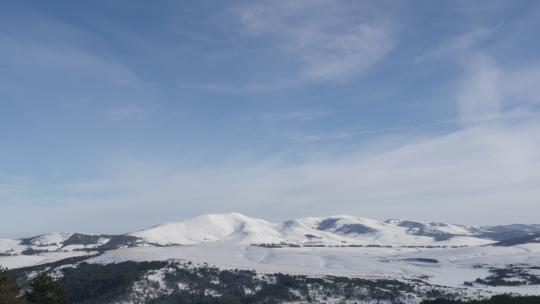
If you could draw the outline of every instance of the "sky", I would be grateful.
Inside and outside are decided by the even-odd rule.
[[[5,0],[0,11],[0,237],[18,237],[53,231],[74,231],[92,233],[123,233],[168,221],[182,220],[205,213],[237,212],[274,221],[307,216],[346,214],[378,219],[398,218],[480,225],[540,222],[540,3],[536,1],[352,1],[348,0],[246,1],[15,1]]]

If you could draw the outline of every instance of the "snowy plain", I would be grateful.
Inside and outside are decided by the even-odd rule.
[[[263,273],[284,273],[313,276],[323,276],[327,275],[370,278],[389,278],[402,280],[421,279],[430,284],[495,293],[509,292],[527,294],[540,294],[540,286],[527,285],[512,287],[492,287],[483,285],[465,286],[463,282],[488,277],[492,267],[503,268],[510,264],[540,266],[540,243],[529,243],[512,246],[494,246],[494,241],[479,234],[484,232],[484,228],[441,223],[423,223],[393,219],[384,222],[352,216],[313,217],[286,221],[282,223],[272,223],[264,220],[251,218],[237,213],[204,215],[187,221],[163,224],[120,236],[135,239],[135,243],[116,248],[98,249],[109,241],[111,236],[78,235],[70,233],[53,233],[20,240],[0,239],[0,265],[9,268],[18,268],[48,263],[70,257],[87,255],[89,263],[117,263],[127,261],[188,261],[198,264],[206,264],[224,269],[248,269]]]

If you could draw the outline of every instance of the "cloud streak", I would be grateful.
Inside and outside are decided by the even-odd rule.
[[[342,80],[362,73],[381,60],[397,43],[391,25],[383,23],[375,17],[370,18],[366,16],[378,16],[382,14],[374,7],[353,7],[354,12],[348,11],[352,8],[341,2],[315,1],[264,1],[255,3],[250,3],[236,9],[235,13],[239,16],[245,35],[252,38],[269,39],[275,48],[285,52],[296,58],[300,64],[297,76],[305,81],[325,81]]]
[[[457,100],[461,123],[467,125],[474,123],[485,123],[498,120],[502,109],[502,100],[501,92],[499,92],[501,76],[501,72],[494,60],[485,54],[481,53],[477,53],[467,57],[462,63],[466,71],[466,76],[461,81],[460,89],[458,95]]]
[[[147,111],[144,108],[131,106],[124,106],[126,107],[117,108],[106,111],[106,115],[109,119],[118,121],[127,120],[133,119],[142,115]]]
[[[429,60],[440,59],[446,57],[454,58],[456,54],[469,53],[473,49],[479,48],[480,44],[486,41],[494,35],[496,31],[501,25],[498,25],[494,27],[489,27],[479,28],[468,31],[463,34],[446,41],[439,46],[432,49],[416,57],[414,61],[419,62]]]
[[[207,212],[236,211],[275,220],[301,216],[346,213],[378,218],[398,217],[475,224],[492,224],[537,221],[540,192],[540,65],[535,54],[504,61],[509,54],[521,54],[508,45],[531,37],[532,30],[508,43],[506,34],[519,27],[510,13],[511,30],[502,25],[496,27],[482,26],[480,20],[493,25],[501,18],[466,18],[442,12],[435,4],[418,20],[405,16],[401,25],[391,6],[350,1],[300,1],[233,2],[234,8],[222,14],[201,14],[193,18],[204,26],[190,27],[190,22],[181,23],[184,31],[212,39],[186,39],[164,29],[161,18],[115,35],[103,35],[109,28],[93,33],[86,23],[62,23],[43,18],[43,25],[15,22],[0,32],[0,62],[10,107],[3,117],[5,136],[1,151],[7,176],[0,177],[0,230],[3,236],[22,236],[50,230],[73,230],[108,233],[123,232],[170,220],[175,220]],[[454,38],[445,39],[456,32],[455,24],[474,29]],[[425,53],[425,45],[433,42],[433,37],[443,37],[441,42]],[[371,77],[361,77],[379,64],[383,68]],[[258,96],[222,96],[248,93],[262,94]],[[157,87],[143,81],[142,76],[157,83]],[[432,18],[435,11],[441,13],[441,20]],[[117,20],[110,25],[126,24],[125,20]],[[131,39],[118,39],[124,34],[133,35]],[[197,89],[222,95],[201,94]],[[159,109],[151,107],[150,102],[159,102]],[[119,122],[98,124],[106,119]],[[94,13],[102,18],[99,7]],[[416,62],[408,62],[418,54]]]
[[[125,219],[126,226],[134,228],[152,224],[148,219],[171,220],[211,210],[216,212],[233,210],[270,218],[316,214],[350,213],[364,216],[381,218],[398,216],[406,218],[484,224],[505,223],[518,221],[533,222],[539,216],[535,212],[540,190],[537,186],[540,182],[540,141],[536,135],[540,133],[540,124],[530,123],[496,128],[471,128],[441,136],[419,139],[389,149],[381,147],[370,147],[378,151],[360,151],[338,158],[319,158],[295,165],[273,161],[195,170],[168,169],[164,166],[150,167],[144,164],[133,164],[111,173],[107,179],[64,186],[61,192],[66,194],[59,198],[50,193],[41,196],[42,204],[53,201],[67,208],[55,215],[58,219],[82,215],[70,214],[84,208],[90,216],[87,225],[92,226],[94,218],[104,211],[117,216],[129,209],[133,219]],[[490,218],[483,218],[482,214],[497,205],[497,212],[489,211]],[[509,212],[515,213],[514,217],[505,216]],[[30,194],[18,192],[18,197]],[[163,218],[163,214],[169,214],[170,218]]]
[[[0,206],[0,213],[18,214],[22,208],[13,211],[14,204],[25,207],[26,212],[42,212],[46,206],[55,206],[55,213],[48,212],[51,220],[64,223],[57,230],[69,230],[67,225],[79,225],[85,230],[95,226],[95,217],[114,218],[122,216],[128,207],[131,217],[123,220],[127,230],[205,212],[237,211],[272,219],[311,215],[347,213],[376,218],[397,217],[426,220],[436,220],[470,224],[489,224],[537,221],[540,190],[540,115],[533,111],[521,111],[511,104],[516,103],[503,83],[511,83],[510,88],[529,73],[528,69],[503,70],[488,54],[473,53],[469,60],[463,61],[464,71],[456,98],[461,127],[452,132],[436,135],[423,134],[400,141],[388,141],[382,136],[367,147],[339,156],[332,154],[305,157],[301,163],[290,163],[284,160],[266,160],[194,169],[176,167],[170,162],[154,162],[117,160],[114,165],[107,164],[100,179],[57,185],[10,182],[4,180],[0,188],[0,194],[4,200],[13,203]],[[105,222],[100,232],[117,231],[118,225]],[[287,117],[293,119],[313,116],[308,112]],[[77,223],[62,220],[66,218],[78,218]]]

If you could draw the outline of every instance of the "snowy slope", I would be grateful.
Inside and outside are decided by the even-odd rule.
[[[255,219],[236,213],[228,213],[226,214],[208,214],[183,222],[167,223],[150,228],[150,229],[138,231],[130,234],[141,239],[150,244],[164,245],[179,244],[193,244],[213,242],[224,242],[228,241],[250,243],[279,242],[283,241],[283,237],[279,232],[276,225],[260,219]]]
[[[123,235],[98,235],[75,233],[48,233],[32,237],[15,240],[11,239],[0,239],[0,256],[15,256],[20,255],[33,256],[41,254],[56,253],[60,253],[54,256],[62,257],[62,253],[69,253],[81,251],[88,252],[98,250],[108,250],[131,246],[133,243],[134,245],[137,238]]]
[[[64,242],[70,238],[74,234],[70,233],[60,233],[49,233],[43,234],[38,236],[23,240],[22,243],[26,245],[35,250],[52,251],[56,251],[62,247]]]
[[[55,252],[69,252],[83,250],[108,250],[116,248],[136,246],[163,246],[214,243],[232,243],[261,245],[276,244],[280,245],[345,246],[382,246],[403,247],[432,246],[436,247],[469,246],[485,245],[510,237],[522,237],[540,228],[534,225],[517,225],[486,227],[471,227],[441,223],[426,223],[394,219],[383,222],[365,218],[346,215],[326,217],[310,217],[286,221],[282,223],[273,223],[260,219],[251,218],[237,213],[228,213],[224,214],[208,214],[185,221],[168,223],[124,235],[95,235],[75,233],[48,233],[34,237],[17,240],[0,239],[0,255],[13,255]]]
[[[471,227],[442,223],[426,223],[394,219],[383,222],[365,218],[346,215],[326,217],[312,217],[290,220],[280,223],[273,223],[260,219],[252,218],[236,213],[227,213],[223,214],[208,214],[185,221],[167,223],[124,235],[94,235],[75,233],[50,233],[19,240],[0,239],[0,254],[20,254],[26,250],[49,252],[97,249],[101,248],[107,250],[111,249],[107,244],[113,244],[117,247],[142,246],[158,246],[181,245],[221,242],[248,244],[282,244],[336,246],[360,245],[369,246],[474,246],[492,243],[506,236],[526,236],[533,225],[525,226],[522,233],[519,225],[497,226],[492,229],[488,227]]]
[[[20,240],[4,239],[0,239],[0,254],[4,255],[13,254],[19,254],[23,252],[27,247],[27,246],[22,245]]]
[[[129,234],[138,238],[148,245],[182,245],[215,242],[229,242],[247,244],[316,244],[333,246],[340,245],[369,245],[392,246],[466,246],[487,244],[493,241],[476,237],[464,227],[450,224],[422,224],[414,221],[417,225],[424,225],[422,228],[403,226],[403,222],[388,221],[383,223],[375,220],[345,215],[329,217],[313,217],[287,221],[283,223],[271,223],[264,220],[251,218],[237,213],[208,214],[183,222],[167,223]]]
[[[38,251],[43,252],[47,251],[48,252],[56,251],[62,247],[64,242],[73,234],[70,233],[48,233],[29,238],[16,240],[10,239],[0,239],[0,255],[18,255],[30,250],[36,252]]]
[[[305,227],[327,232],[341,236],[345,243],[370,245],[411,246],[466,246],[487,244],[493,241],[474,237],[469,231],[455,225],[447,224],[442,224],[436,225],[417,222],[410,222],[421,228],[422,233],[418,233],[420,228],[412,228],[402,225],[403,221],[392,220],[381,222],[371,219],[344,215],[325,218],[306,218],[293,221],[298,225]],[[446,237],[440,238],[441,234]],[[425,233],[425,231],[429,231],[432,233]]]
[[[501,244],[498,240],[510,237],[504,244],[527,244],[527,239],[536,240],[536,238],[527,238],[523,241],[523,235],[527,236],[540,229],[539,225],[514,225],[487,227],[472,227],[442,223],[427,223],[394,219],[383,222],[371,219],[346,215],[341,215],[326,217],[312,217],[290,220],[280,223],[274,223],[236,213],[203,215],[186,221],[167,223],[123,235],[96,235],[76,233],[50,233],[18,240],[0,239],[0,265],[17,265],[17,267],[39,264],[45,261],[57,260],[77,254],[91,254],[97,252],[107,252],[111,254],[117,249],[138,247],[189,246],[200,246],[213,245],[234,248],[248,248],[245,252],[258,252],[255,247],[277,248],[282,250],[314,247],[321,248],[333,248],[339,252],[349,252],[347,248],[360,247],[361,252],[371,252],[371,248],[377,252],[368,254],[380,255],[386,248],[393,254],[402,254],[409,251],[416,252],[426,249],[453,254],[461,247],[470,247],[473,253],[483,252],[484,248],[495,248]],[[521,242],[511,242],[514,236]],[[308,257],[304,258],[317,260],[321,257]],[[497,246],[482,247],[492,244]]]
[[[272,273],[279,272],[310,275],[336,275],[372,278],[421,279],[433,284],[463,288],[464,281],[471,281],[489,276],[491,267],[505,267],[510,264],[517,265],[527,265],[535,269],[540,265],[540,245],[537,241],[540,225],[513,225],[486,227],[473,227],[435,222],[429,223],[393,219],[383,222],[371,219],[346,215],[301,218],[278,223],[252,218],[236,213],[208,214],[184,221],[167,223],[123,235],[95,235],[76,233],[50,233],[18,240],[0,239],[0,267],[17,268],[48,263],[75,256],[86,256],[90,263],[111,263],[125,261],[177,260],[211,264],[223,268],[251,269],[260,272]],[[540,289],[533,286],[499,287],[475,286],[469,288],[493,292],[540,293]]]
[[[525,263],[537,266],[540,262],[540,244],[533,244],[524,246],[508,247],[481,246],[465,248],[431,249],[391,248],[327,248],[264,248],[238,244],[208,243],[204,244],[163,247],[138,247],[115,250],[89,260],[90,263],[113,263],[129,261],[181,260],[208,264],[227,269],[250,269],[265,273],[274,273],[279,272],[306,275],[333,275],[355,277],[409,279],[427,277],[429,282],[446,286],[463,287],[464,281],[471,281],[489,275],[488,267]],[[436,261],[434,262],[423,262],[422,258]],[[535,293],[540,293],[539,287]],[[478,265],[487,265],[479,268]]]

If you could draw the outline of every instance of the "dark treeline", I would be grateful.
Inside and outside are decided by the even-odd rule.
[[[166,266],[167,262],[126,262],[114,264],[89,264],[84,262],[75,267],[71,267],[62,269],[63,275],[59,281],[64,287],[67,293],[68,303],[106,303],[110,301],[126,295],[130,290],[134,283],[142,277],[147,271],[161,268]]]
[[[127,303],[168,304],[217,304],[280,303],[298,301],[313,303],[324,303],[337,300],[360,303],[378,300],[382,303],[401,303],[413,295],[428,298],[442,298],[434,300],[424,300],[422,304],[539,304],[540,297],[515,297],[508,295],[498,295],[489,299],[468,301],[452,300],[460,296],[432,287],[428,293],[420,294],[419,282],[404,282],[396,280],[372,280],[353,278],[328,276],[316,278],[307,276],[283,274],[259,274],[253,271],[241,270],[223,270],[206,265],[198,266],[189,263],[185,264],[162,262],[126,262],[101,265],[82,262],[75,266],[49,270],[49,274],[58,274],[58,281],[45,272],[30,280],[18,280],[27,283],[24,293],[13,279],[6,276],[6,269],[0,269],[0,304],[96,304],[123,301]],[[150,273],[160,276],[160,283],[145,277]]]
[[[457,300],[440,299],[432,300],[425,300],[420,304],[540,304],[540,296],[523,296],[501,295],[497,295],[490,298],[491,299],[465,301]]]
[[[41,274],[31,280],[30,283],[29,290],[23,293],[14,280],[10,279],[7,275],[7,269],[0,267],[0,304],[66,304],[67,302],[66,295],[64,287],[53,278],[46,274]]]

